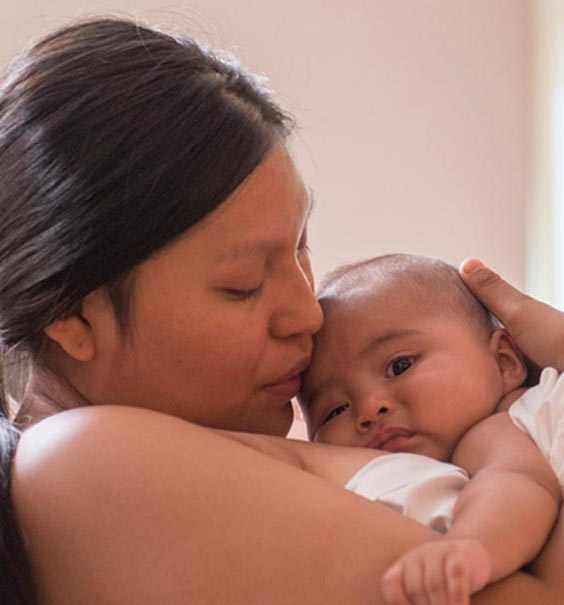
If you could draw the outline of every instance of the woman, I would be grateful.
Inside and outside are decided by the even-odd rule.
[[[285,146],[291,123],[261,86],[234,64],[220,60],[194,44],[121,20],[98,20],[64,29],[43,40],[15,64],[0,93],[0,214],[8,219],[0,226],[0,335],[6,355],[6,391],[19,404],[18,421],[22,427],[38,423],[24,433],[11,474],[12,499],[22,534],[17,534],[8,501],[4,509],[14,538],[4,547],[4,559],[28,555],[42,603],[382,603],[378,582],[383,570],[405,550],[434,536],[429,529],[301,471],[267,442],[258,452],[215,428],[283,436],[292,422],[290,399],[297,392],[322,316],[313,294],[306,233],[310,196]],[[542,582],[521,573],[483,592],[476,603],[558,602],[549,572]],[[499,312],[520,340],[539,312],[517,303],[524,316],[511,326],[511,313]],[[2,603],[31,603],[34,597],[16,578]],[[536,360],[537,337],[533,331],[529,353]],[[492,297],[492,307],[510,298],[502,293]]]

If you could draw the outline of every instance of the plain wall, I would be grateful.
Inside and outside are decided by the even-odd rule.
[[[295,114],[301,127],[294,146],[303,174],[315,191],[316,209],[311,222],[310,239],[317,276],[342,262],[393,251],[400,251],[439,255],[455,263],[468,255],[479,255],[519,286],[524,285],[525,249],[524,225],[530,118],[530,84],[529,3],[525,0],[324,0],[208,0],[198,3],[164,4],[154,0],[95,2],[76,0],[23,0],[3,6],[0,28],[0,61],[2,65],[31,38],[80,16],[98,14],[129,14],[182,31],[235,51],[252,68],[268,75],[284,106]]]

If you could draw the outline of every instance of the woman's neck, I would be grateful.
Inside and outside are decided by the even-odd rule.
[[[46,417],[65,410],[89,405],[88,401],[75,389],[69,381],[43,366],[34,366],[31,370],[27,386],[18,412],[16,416],[16,421],[22,428],[26,428]]]

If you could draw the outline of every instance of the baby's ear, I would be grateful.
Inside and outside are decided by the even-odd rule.
[[[524,356],[507,332],[503,329],[498,329],[491,334],[489,345],[491,350],[496,357],[504,385],[504,394],[522,386],[527,377],[527,369],[525,363]]]

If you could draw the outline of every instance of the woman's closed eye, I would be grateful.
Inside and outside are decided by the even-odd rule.
[[[395,359],[390,362],[386,369],[386,377],[391,378],[396,377],[402,374],[411,368],[411,367],[415,361],[414,357],[407,356],[403,356]]]
[[[321,423],[321,426],[325,424],[343,412],[349,407],[349,403],[342,403],[336,407],[331,410],[325,417]]]
[[[307,229],[304,229],[304,230],[301,236],[296,249],[296,255],[298,256],[305,253],[309,254],[310,250],[308,243]]]
[[[235,300],[243,301],[252,299],[257,297],[261,294],[263,285],[261,284],[255,288],[245,289],[227,288],[223,288],[223,291],[230,297]]]
[[[305,241],[304,243],[300,242],[296,250],[296,254],[299,258],[300,255],[307,254],[311,253],[311,249],[307,243]]]

